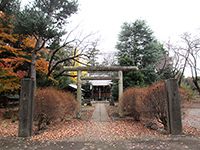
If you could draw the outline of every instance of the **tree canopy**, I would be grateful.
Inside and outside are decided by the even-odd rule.
[[[153,32],[144,20],[136,20],[135,22],[131,23],[124,23],[121,28],[121,32],[120,32],[118,41],[116,47],[118,50],[118,59],[119,65],[126,66],[137,66],[140,70],[141,71],[126,73],[124,76],[124,83],[125,87],[138,85],[136,86],[150,84],[156,80],[157,79],[156,70],[155,72],[156,62],[164,55],[165,51],[162,44],[159,43],[153,35]]]
[[[58,1],[52,0],[35,0],[31,6],[26,6],[23,10],[18,12],[16,16],[15,25],[15,31],[16,33],[34,36],[37,38],[41,37],[44,40],[49,40],[53,38],[57,38],[64,34],[63,28],[62,28],[65,23],[66,23],[68,18],[73,14],[76,13],[77,9],[78,6],[77,1],[73,0],[72,1],[66,0],[56,0]]]
[[[72,35],[77,28],[73,29],[69,31],[65,31],[68,22],[68,18],[78,10],[78,2],[75,0],[35,0],[20,10],[20,5],[19,0],[1,0],[0,3],[0,55],[0,93],[2,92],[17,91],[20,87],[20,80],[24,77],[31,77],[36,82],[36,74],[37,76],[37,86],[41,87],[46,86],[57,86],[60,84],[59,88],[63,88],[64,83],[70,83],[69,75],[63,67],[66,66],[78,64],[83,65],[87,65],[91,64],[91,57],[95,57],[97,50],[96,51],[97,41],[89,38],[94,34],[91,33],[85,36],[81,33],[78,33],[78,36]]]
[[[20,7],[20,1],[18,0],[0,0],[0,11],[1,11],[8,15],[12,15],[19,11]]]
[[[0,33],[1,31],[0,40],[0,55],[1,53],[0,62],[0,92],[10,92],[18,90],[20,86],[20,79],[26,76],[32,77],[33,75],[36,80],[36,70],[39,78],[44,77],[48,72],[48,67],[49,63],[47,60],[47,55],[49,55],[49,49],[44,48],[48,45],[51,45],[55,43],[54,41],[60,41],[61,37],[65,34],[63,26],[67,23],[67,19],[74,13],[76,12],[78,6],[77,1],[73,0],[57,0],[59,1],[51,0],[36,0],[31,3],[21,10],[19,0],[0,0]]]
[[[43,0],[35,0],[32,5],[30,5],[26,6],[23,10],[18,11],[15,16],[14,25],[14,33],[26,36],[34,37],[36,41],[34,48],[30,51],[31,53],[31,66],[30,77],[34,80],[35,86],[36,88],[36,67],[35,69],[36,63],[37,55],[40,50],[43,49],[46,44],[51,45],[55,40],[59,42],[61,38],[65,33],[63,26],[67,23],[67,19],[73,14],[77,12],[78,5],[76,0]]]

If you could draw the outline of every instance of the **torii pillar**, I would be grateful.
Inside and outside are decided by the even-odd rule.
[[[118,91],[119,89],[118,97],[120,98],[122,96],[123,92],[123,72],[122,71],[118,71],[118,79],[119,77],[118,86]]]
[[[81,107],[81,100],[82,96],[81,85],[81,70],[78,70],[77,73],[77,100],[79,104],[79,110]],[[80,111],[78,112],[77,113],[76,117],[79,118],[81,117]]]

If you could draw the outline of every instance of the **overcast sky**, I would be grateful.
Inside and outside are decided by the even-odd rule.
[[[133,22],[137,19],[141,19],[146,20],[147,23],[153,31],[155,36],[158,40],[162,42],[166,42],[170,40],[174,44],[184,32],[199,32],[200,28],[200,0],[79,0],[79,9],[78,13],[74,15],[70,18],[70,22],[67,26],[70,28],[74,28],[75,26],[80,25],[78,30],[82,31],[86,34],[93,32],[97,33],[96,38],[100,37],[99,48],[103,53],[107,53],[115,51],[115,47],[121,27],[124,22]],[[27,3],[29,1],[23,0],[22,1]]]
[[[194,32],[200,30],[200,10],[199,8],[200,4],[200,0],[79,0],[79,10],[77,14],[73,15],[70,19],[70,25],[72,28],[79,25],[79,30],[84,31],[85,34],[93,32],[97,33],[97,37],[101,37],[100,40],[99,47],[101,50],[106,52],[115,50],[115,47],[121,27],[124,22],[133,22],[137,19],[144,19],[153,31],[156,38],[162,42],[166,42],[169,40],[173,41],[177,40],[180,35],[184,32]],[[27,3],[27,0],[22,0],[22,1]]]
[[[200,10],[199,8],[200,4],[200,0],[79,0],[79,9],[78,14],[72,16],[71,20],[73,25],[79,24],[84,31],[89,32],[93,31],[98,33],[101,38],[101,41],[99,47],[104,51],[114,51],[120,29],[123,22],[133,22],[137,19],[144,19],[153,31],[156,38],[162,42],[166,42],[169,40],[175,41],[184,32],[191,32],[198,31],[200,27]]]

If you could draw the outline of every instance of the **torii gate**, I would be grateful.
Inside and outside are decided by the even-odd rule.
[[[113,79],[118,80],[119,94],[118,92],[119,98],[123,93],[123,71],[134,71],[138,70],[138,68],[134,66],[111,66],[107,67],[103,66],[95,66],[91,67],[65,67],[65,70],[68,71],[77,71],[77,100],[81,105],[81,98],[82,94],[81,89],[81,80],[111,80]],[[81,72],[84,71],[110,71],[115,72],[113,71],[118,71],[118,77],[86,77],[81,77]],[[80,111],[77,116],[79,119],[80,115]]]

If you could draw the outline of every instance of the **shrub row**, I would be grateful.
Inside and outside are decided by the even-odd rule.
[[[156,118],[160,123],[162,123],[165,128],[167,127],[167,122],[166,107],[167,97],[166,92],[165,85],[164,81],[160,81],[148,87],[142,88],[129,88],[124,91],[123,95],[120,99],[119,104],[120,108],[125,116],[131,116],[137,121],[139,121],[141,117],[149,118],[153,119],[152,120]]]
[[[60,121],[68,118],[69,117],[73,117],[75,116],[78,109],[78,104],[74,97],[71,93],[67,92],[60,91],[50,87],[51,88],[46,88],[38,89],[36,93],[35,104],[34,120],[37,122],[38,130],[42,129],[42,128],[48,124],[53,121]]]

